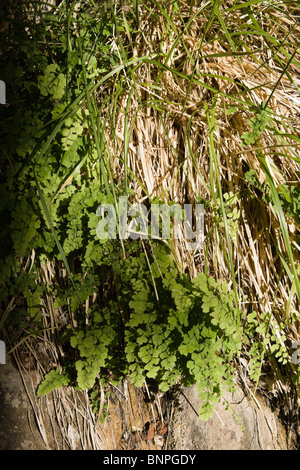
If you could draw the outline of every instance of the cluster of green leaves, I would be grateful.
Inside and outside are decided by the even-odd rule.
[[[242,332],[239,327],[238,313],[234,308],[234,298],[229,294],[227,284],[216,283],[213,278],[201,274],[190,283],[187,276],[177,274],[175,268],[164,273],[163,266],[159,266],[163,275],[162,284],[164,297],[159,299],[159,309],[155,311],[144,288],[142,304],[132,304],[139,309],[133,313],[129,325],[136,327],[129,330],[127,351],[131,357],[132,352],[136,352],[141,360],[142,368],[147,370],[146,376],[158,378],[161,390],[166,390],[177,381],[181,374],[187,381],[196,382],[204,400],[201,416],[207,418],[212,408],[214,398],[219,397],[222,383],[226,382],[232,372],[230,362],[234,353],[238,353],[241,343]],[[163,330],[157,326],[157,319],[167,316],[168,321]],[[142,374],[136,361],[132,366],[139,381]],[[144,347],[136,349],[138,343],[145,344]],[[137,303],[142,297],[137,295]],[[233,380],[231,375],[228,385]],[[147,315],[149,305],[151,309]]]
[[[111,15],[102,8],[87,8],[87,3],[82,1],[75,17],[70,24],[69,10],[63,1],[54,15],[46,13],[36,23],[32,17],[17,10],[6,34],[1,35],[1,78],[7,85],[7,106],[1,106],[1,125],[0,134],[2,143],[0,216],[2,221],[0,231],[2,243],[0,249],[2,262],[0,267],[1,301],[6,301],[13,296],[24,296],[24,306],[7,319],[8,325],[29,329],[42,327],[42,302],[46,292],[54,297],[56,307],[69,305],[73,312],[80,312],[84,302],[95,290],[95,285],[102,283],[104,275],[96,276],[94,267],[99,261],[97,246],[91,233],[91,225],[99,202],[99,168],[95,143],[89,136],[90,117],[83,101],[69,112],[70,106],[84,90],[83,63],[87,79],[91,82],[98,80],[119,62],[108,43],[112,36],[113,24]],[[51,258],[60,263],[62,251],[69,264],[76,261],[78,269],[73,269],[73,275],[64,286],[58,281],[52,288],[39,284],[39,263]],[[115,335],[112,327],[101,330],[99,326],[92,339],[84,329],[72,339],[73,348],[83,353],[85,344],[91,341],[100,344],[99,354],[94,354],[93,359],[101,365],[108,360],[105,354]],[[52,371],[38,391],[43,394],[70,381],[69,371]],[[81,360],[76,362],[79,385],[83,385],[92,358],[83,354]],[[31,262],[35,261],[28,273],[23,270],[22,261],[31,256]],[[84,52],[83,56],[77,46],[78,33]],[[103,249],[101,260],[105,259],[107,250]],[[53,48],[53,36],[57,44]]]
[[[64,73],[60,72],[57,64],[49,64],[43,72],[43,75],[39,75],[37,85],[41,95],[46,97],[48,96],[54,100],[61,100],[65,94],[66,84],[66,77]]]
[[[286,346],[286,340],[285,329],[286,325],[282,322],[278,324],[274,318],[272,319],[272,313],[264,313],[260,315],[255,311],[247,315],[245,330],[245,332],[250,339],[251,337],[251,345],[248,352],[249,358],[249,375],[252,380],[257,383],[261,375],[261,370],[263,362],[267,359],[268,356],[273,355],[280,364],[285,365],[289,360],[290,356]]]
[[[300,226],[300,187],[292,184],[284,184],[278,186],[278,193],[280,202],[283,210],[288,220],[291,216],[294,219],[298,226]],[[259,191],[259,195],[261,200],[267,204],[271,202],[272,200],[269,186],[267,182],[260,183],[255,170],[250,170],[245,173],[245,178],[255,189]]]
[[[3,242],[0,249],[3,261],[0,268],[0,279],[4,295],[9,294],[9,279],[21,270],[19,262],[34,249],[37,259],[60,256],[43,209],[41,194],[48,209],[53,225],[67,255],[84,244],[87,232],[81,228],[86,226],[87,212],[97,206],[99,168],[97,164],[95,143],[89,136],[89,113],[83,104],[70,113],[69,106],[83,91],[84,82],[81,61],[85,61],[85,72],[90,81],[99,79],[117,63],[117,58],[107,43],[112,35],[113,23],[110,15],[103,10],[91,10],[86,14],[86,2],[81,2],[76,19],[69,24],[68,9],[62,2],[55,15],[45,13],[38,23],[26,17],[27,28],[22,27],[25,18],[20,11],[15,13],[14,25],[1,38],[1,78],[7,85],[7,106],[1,106],[1,137],[3,156],[1,167],[1,192],[0,215],[4,222],[0,229]],[[77,46],[77,34],[81,37],[84,54],[83,58]],[[94,187],[89,185],[91,178],[95,183]],[[57,46],[53,48],[54,35]],[[72,210],[78,217],[71,217]],[[39,183],[40,192],[36,189]]]
[[[70,341],[71,346],[77,349],[80,357],[75,364],[77,374],[77,378],[76,382],[79,389],[90,389],[94,386],[96,378],[102,368],[109,367],[110,362],[114,357],[114,347],[118,337],[118,312],[116,304],[110,301],[110,308],[106,308],[101,311],[94,306],[89,316],[91,324],[86,328],[78,328],[72,335]]]
[[[237,241],[238,224],[240,216],[240,211],[237,206],[238,195],[231,191],[228,193],[224,193],[223,195],[225,214],[226,212],[226,221],[228,229],[229,234],[233,242]],[[220,198],[216,198],[214,206],[215,211],[220,217],[222,213],[221,209]],[[225,224],[223,220],[220,221],[220,227],[224,227]]]
[[[252,131],[243,133],[241,137],[243,141],[244,145],[254,144],[263,132],[266,126],[271,120],[269,113],[270,113],[270,109],[265,107],[263,102],[257,110],[255,115],[249,120],[249,125]]]
[[[226,283],[217,282],[211,277],[200,273],[192,282],[188,276],[179,273],[169,250],[162,244],[152,244],[153,254],[152,260],[142,252],[138,241],[128,242],[129,255],[125,258],[112,247],[119,241],[109,240],[105,243],[99,243],[97,258],[102,250],[102,262],[105,266],[106,276],[115,280],[115,290],[121,294],[116,301],[109,300],[107,307],[101,308],[97,304],[90,308],[87,317],[79,314],[77,319],[83,323],[76,328],[68,327],[65,333],[65,343],[70,359],[64,373],[65,380],[80,389],[91,389],[109,368],[118,376],[128,375],[135,386],[141,386],[148,379],[154,379],[163,393],[168,390],[176,383],[180,381],[188,385],[196,382],[203,402],[200,412],[201,419],[208,419],[212,414],[215,405],[222,395],[224,388],[232,386],[234,375],[232,362],[235,354],[239,354],[243,340],[243,334],[240,324],[240,312],[234,306],[234,296]],[[54,378],[52,373],[49,381],[48,374],[40,386],[40,396],[48,390],[48,381],[53,386]],[[104,256],[111,244],[111,253],[115,252],[114,261]],[[68,293],[65,298],[61,297],[61,305],[67,302]],[[61,384],[62,374],[58,374],[57,379]],[[80,303],[77,310],[80,314]],[[87,291],[86,296],[92,293]]]
[[[66,374],[65,373],[60,371],[58,367],[49,372],[46,376],[44,380],[40,385],[37,391],[37,396],[43,396],[48,394],[54,390],[58,389],[65,385],[65,386],[69,384],[69,380]]]

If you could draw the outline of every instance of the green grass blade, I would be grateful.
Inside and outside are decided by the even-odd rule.
[[[213,134],[216,126],[215,117],[216,104],[217,100],[217,96],[216,94],[210,115],[208,107],[205,102],[205,108],[209,129],[210,152],[211,162],[211,169],[213,164],[215,170],[218,193],[220,201],[220,207],[223,219],[225,233],[225,237],[227,248],[228,259],[227,259],[228,265],[231,275],[233,286],[234,293],[235,297],[236,307],[240,306],[239,305],[237,289],[234,267],[233,263],[232,246],[227,222],[227,218],[223,198],[223,196],[219,171],[219,164],[217,160],[214,143],[214,139]],[[215,198],[213,177],[211,171],[211,188],[213,200]],[[225,258],[227,258],[226,252],[224,251]]]
[[[34,173],[34,177],[41,203],[44,213],[45,217],[50,229],[60,254],[72,283],[73,283],[73,278],[71,270],[67,259],[63,249],[59,240],[56,234],[47,205],[41,188],[37,178],[35,174]]]
[[[271,194],[273,201],[273,207],[279,221],[287,253],[288,259],[290,264],[290,268],[293,274],[298,299],[300,299],[300,284],[294,261],[289,233],[285,217],[282,208],[280,200],[274,184],[272,176],[270,172],[267,164],[263,156],[260,154],[258,157],[261,167],[265,174],[270,188]]]

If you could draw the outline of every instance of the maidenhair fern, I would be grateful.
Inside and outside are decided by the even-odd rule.
[[[68,370],[74,386],[80,389],[92,389],[97,379],[101,377],[105,370],[113,368],[117,374],[126,374],[138,388],[148,379],[154,379],[162,392],[169,390],[173,385],[181,381],[186,384],[196,383],[203,402],[200,413],[201,419],[206,419],[210,416],[215,405],[226,387],[231,387],[234,379],[232,362],[234,355],[240,352],[243,339],[243,334],[240,324],[240,312],[234,306],[234,296],[225,282],[221,283],[202,273],[191,281],[188,276],[179,273],[169,252],[166,247],[157,243],[153,244],[155,258],[147,260],[144,253],[140,251],[138,242],[132,242],[136,248],[128,258],[117,257],[113,264],[107,265],[107,269],[112,272],[116,282],[116,289],[122,293],[117,302],[111,300],[107,307],[92,306],[87,313],[88,322],[68,330],[69,355],[74,351],[74,362],[68,362]],[[157,271],[149,271],[148,262],[158,265]],[[52,375],[45,376],[45,387],[50,380],[53,385]],[[109,241],[99,246],[103,249],[116,242]],[[69,290],[67,297],[73,298],[75,293]],[[93,284],[91,280],[91,290],[86,289],[86,295],[91,294]],[[80,303],[72,309],[80,308]],[[49,390],[42,386],[41,390]],[[80,298],[80,287],[78,293]]]
[[[264,102],[258,108],[255,115],[249,120],[249,125],[252,131],[243,133],[241,137],[243,141],[244,145],[254,144],[263,132],[268,123],[271,121],[270,114],[270,108],[265,108]]]
[[[240,216],[241,215],[237,205],[238,199],[238,194],[234,194],[231,190],[229,193],[223,193],[223,202],[226,215],[226,222],[228,229],[229,234],[233,242],[236,243],[237,239],[238,224]],[[214,205],[214,210],[218,217],[221,217],[221,206],[220,198],[216,198]],[[224,227],[225,223],[223,219],[221,218],[219,224],[222,227]]]
[[[59,71],[59,66],[56,64],[49,64],[45,69],[43,75],[38,75],[38,87],[42,96],[46,96],[51,95],[49,96],[56,100],[60,100],[64,96],[66,85],[66,75]]]
[[[65,385],[65,386],[69,384],[69,378],[66,372],[60,372],[59,368],[56,368],[48,373],[45,377],[44,381],[40,384],[37,391],[37,395],[38,397],[46,395],[53,391],[53,390],[58,389]]]

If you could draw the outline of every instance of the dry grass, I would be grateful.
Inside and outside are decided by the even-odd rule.
[[[213,87],[218,95],[215,107],[215,125],[213,133],[213,142],[218,162],[222,191],[237,194],[237,207],[241,212],[236,243],[233,248],[234,264],[240,284],[240,294],[249,295],[249,304],[258,302],[262,310],[269,310],[273,304],[274,294],[278,285],[276,309],[282,319],[287,313],[289,279],[285,276],[279,280],[279,255],[274,255],[274,237],[281,252],[286,252],[277,217],[266,205],[248,197],[245,190],[245,172],[249,169],[257,169],[261,183],[267,180],[257,158],[257,145],[245,148],[242,144],[241,135],[248,130],[248,122],[252,114],[244,107],[227,116],[225,107],[235,104],[235,98],[256,105],[267,101],[281,74],[281,70],[259,35],[251,35],[246,44],[251,51],[264,51],[250,55],[210,57],[228,52],[230,45],[217,40],[209,41],[201,36],[209,18],[204,7],[202,13],[196,17],[188,32],[184,32],[184,26],[178,17],[173,22],[181,39],[167,63],[168,70],[163,71],[157,89],[151,90],[157,79],[157,65],[150,62],[142,65],[135,73],[135,96],[129,93],[122,97],[115,123],[118,139],[118,148],[107,125],[107,140],[111,146],[111,153],[117,155],[124,150],[124,111],[129,98],[129,125],[133,122],[133,130],[128,147],[128,167],[139,179],[151,198],[163,196],[166,201],[195,203],[199,195],[203,201],[214,201],[217,190],[217,176],[214,170],[210,181],[211,142],[204,102],[211,106],[213,94],[209,87]],[[260,140],[259,145],[276,184],[299,182],[299,163],[293,160],[299,156],[298,145],[292,139],[280,137],[271,129],[266,129]],[[283,75],[270,100],[269,105],[276,120],[276,130],[283,133],[299,135],[300,97],[287,77]],[[176,39],[175,33],[167,35],[158,11],[154,7],[152,15],[143,11],[141,28],[149,41],[136,40],[132,53],[137,57],[160,52],[160,45],[164,52],[170,52]],[[231,278],[217,231],[212,231],[215,219],[208,209],[205,219],[205,232],[213,235],[207,240],[207,253],[206,258],[210,271],[218,278]],[[184,270],[188,268],[193,275],[200,253],[189,254],[182,243],[175,246]],[[233,12],[227,20],[233,29],[243,22],[237,12]],[[291,239],[296,243],[296,226],[291,219],[289,226]],[[295,83],[299,83],[298,69],[291,66],[290,74]],[[181,16],[190,18],[189,8],[181,1]],[[177,71],[190,78],[195,70],[196,63],[195,82],[189,83],[188,79],[177,75]],[[136,184],[137,199],[145,197],[140,185]],[[295,295],[289,307],[298,311],[298,305]],[[113,170],[118,171],[120,162],[116,156]],[[300,27],[293,30],[294,38],[300,37]],[[161,112],[154,109],[151,102],[160,104]],[[198,57],[198,47],[202,43],[201,53]]]

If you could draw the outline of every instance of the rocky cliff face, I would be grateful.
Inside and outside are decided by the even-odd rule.
[[[287,450],[287,441],[286,434],[277,417],[263,401],[257,397],[250,399],[245,396],[242,390],[238,389],[234,395],[226,394],[224,402],[217,405],[214,415],[208,422],[202,422],[197,415],[197,410],[200,406],[196,385],[184,390],[174,415],[170,432],[170,445],[172,449],[190,450]],[[226,409],[229,404],[231,409]]]

